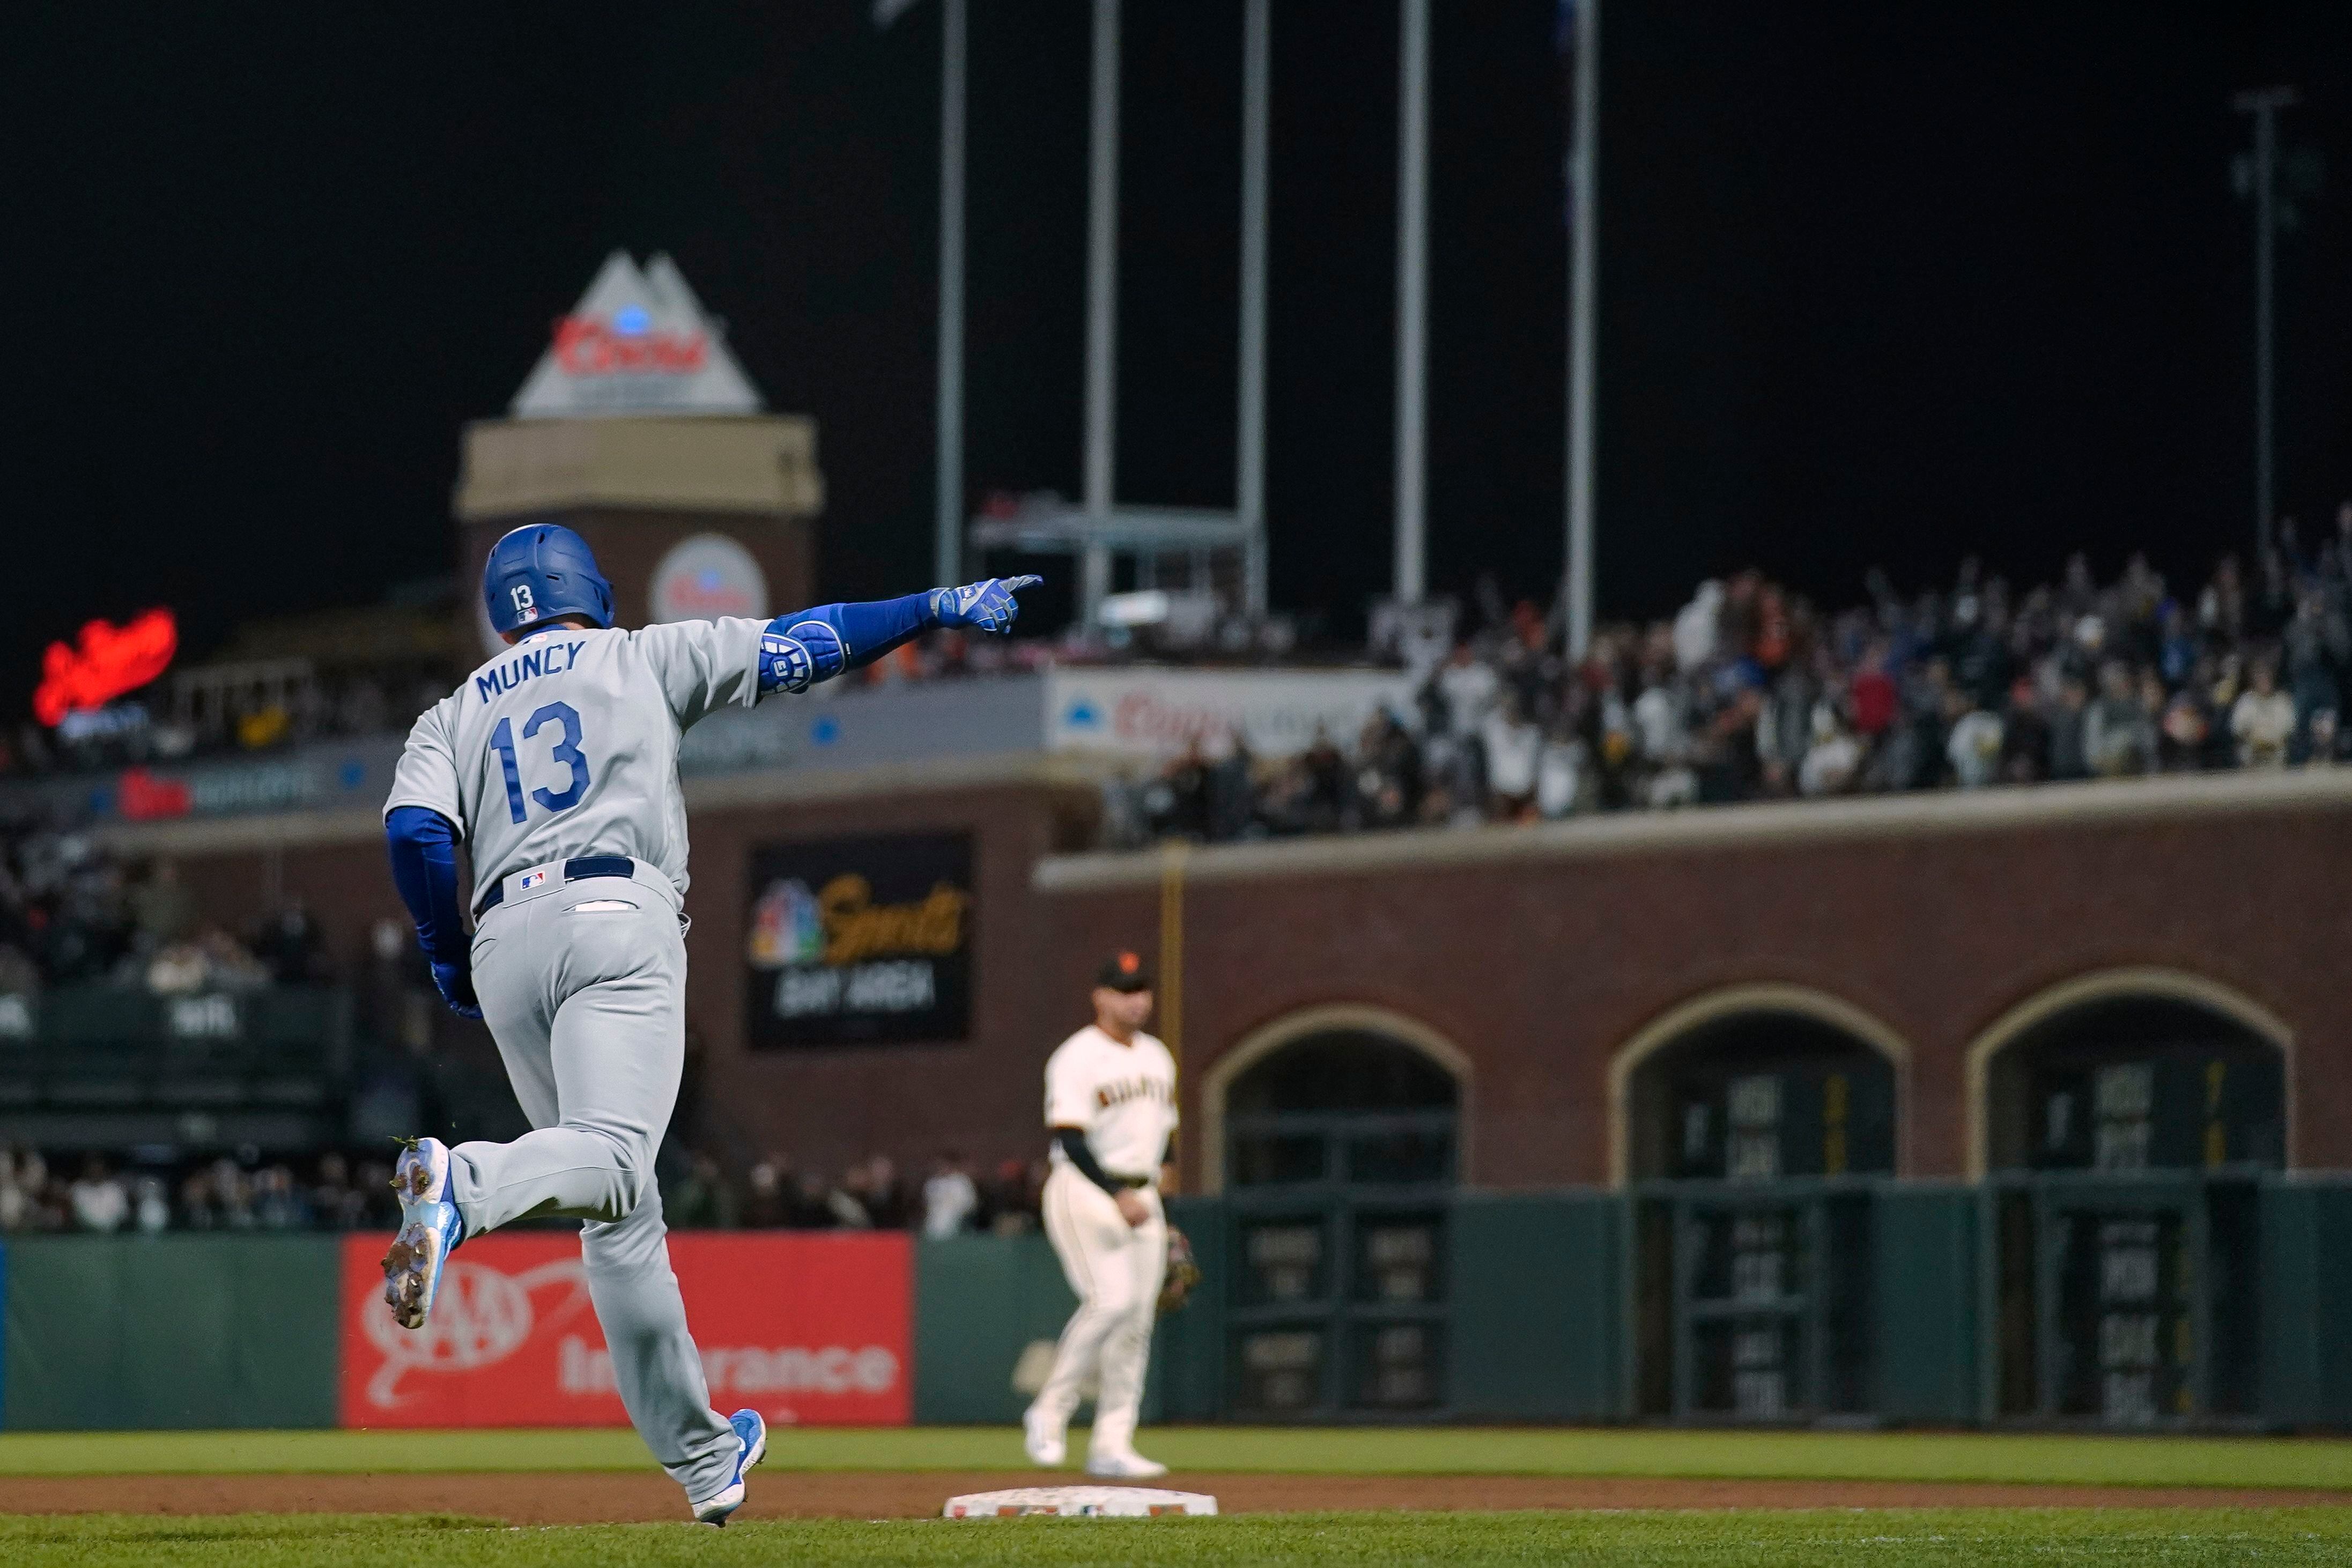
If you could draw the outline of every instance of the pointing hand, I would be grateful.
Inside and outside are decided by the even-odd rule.
[[[944,627],[971,626],[987,633],[1006,634],[1020,611],[1015,595],[1021,590],[1040,585],[1045,579],[1033,574],[1006,579],[990,579],[961,586],[933,590],[931,606],[936,624]]]

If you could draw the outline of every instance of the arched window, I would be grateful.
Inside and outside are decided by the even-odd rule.
[[[1316,1182],[1359,1183],[1422,1183],[1452,1181],[1456,1174],[1455,1121],[1460,1089],[1453,1075],[1412,1045],[1369,1028],[1334,1028],[1297,1037],[1234,1078],[1225,1096],[1228,1160],[1224,1178],[1229,1187]]]
[[[1449,1188],[1461,1178],[1468,1063],[1456,1049],[1412,1020],[1375,1008],[1340,1005],[1297,1013],[1240,1042],[1210,1069],[1201,1094],[1211,1175],[1227,1197],[1232,1408],[1267,1419],[1331,1418],[1342,1415],[1427,1415],[1444,1407],[1448,1321],[1445,1232]]]
[[[1984,1169],[2132,1171],[2284,1167],[2287,1155],[2285,1031],[2258,1008],[2220,987],[2183,975],[2129,973],[2070,983],[2019,1008],[1987,1034],[1970,1052]]]
[[[1663,1178],[1759,1180],[1795,1176],[1891,1173],[1897,1168],[1900,1041],[1864,1015],[1826,997],[1792,987],[1758,986],[1718,994],[1679,1007],[1644,1030],[1620,1056],[1621,1176],[1633,1180]]]

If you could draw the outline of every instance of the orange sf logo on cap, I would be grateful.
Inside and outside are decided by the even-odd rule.
[[[1139,968],[1140,961],[1139,955],[1132,952],[1122,952],[1118,957],[1118,965],[1122,973],[1134,974]]]

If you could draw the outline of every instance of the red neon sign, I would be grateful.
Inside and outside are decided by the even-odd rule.
[[[553,352],[560,367],[568,374],[584,376],[637,373],[691,374],[703,370],[708,355],[709,341],[703,332],[678,333],[653,329],[630,334],[618,331],[609,321],[592,316],[574,315],[559,318],[554,329]]]
[[[80,630],[78,648],[61,641],[49,644],[43,659],[43,678],[34,696],[34,712],[42,722],[55,728],[69,712],[97,708],[158,678],[169,666],[177,649],[176,622],[170,609],[160,608],[144,612],[118,628],[102,620],[90,620]]]

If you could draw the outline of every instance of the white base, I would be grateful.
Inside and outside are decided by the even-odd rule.
[[[1087,1485],[1012,1489],[951,1497],[945,1505],[942,1517],[953,1519],[1055,1515],[1071,1517],[1133,1518],[1217,1515],[1217,1500],[1211,1495],[1153,1489]]]

